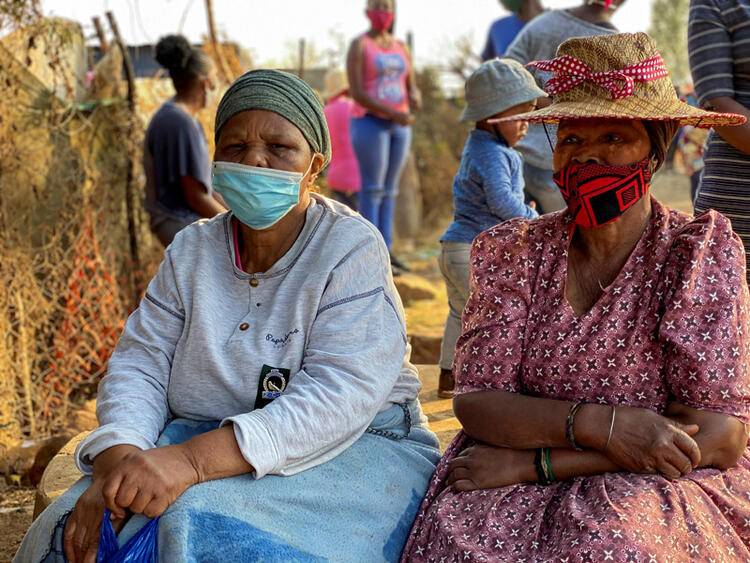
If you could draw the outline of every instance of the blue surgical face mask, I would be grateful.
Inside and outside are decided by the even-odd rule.
[[[251,166],[231,162],[215,161],[212,168],[212,186],[223,198],[237,219],[253,229],[260,230],[269,228],[282,219],[299,202],[300,184],[306,174]]]

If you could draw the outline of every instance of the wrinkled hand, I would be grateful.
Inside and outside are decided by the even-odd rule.
[[[101,522],[105,508],[102,492],[103,479],[96,479],[79,498],[73,511],[67,521],[63,537],[65,557],[71,563],[95,563],[97,556]],[[113,526],[117,531],[124,521],[119,518],[112,520]]]
[[[123,518],[128,510],[133,513],[143,514],[150,518],[158,517],[189,487],[199,482],[198,474],[185,448],[181,445],[176,445],[128,453],[109,474],[102,485],[102,492],[105,504],[115,517]]]
[[[497,488],[524,482],[534,481],[536,477],[534,465],[534,458],[535,452],[531,450],[516,450],[483,445],[475,445],[469,447],[449,462],[449,472],[446,484],[458,491],[471,491],[481,489]]]
[[[636,473],[659,473],[668,479],[674,479],[689,473],[701,463],[701,452],[696,442],[691,437],[699,433],[699,426],[692,424],[685,425],[662,416],[648,409],[629,407],[618,407],[613,434],[609,445],[603,452],[612,462],[626,470]]]

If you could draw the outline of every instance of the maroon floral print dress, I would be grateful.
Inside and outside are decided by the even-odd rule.
[[[553,399],[645,407],[662,413],[669,402],[732,415],[747,423],[750,403],[748,292],[745,280],[743,247],[726,218],[712,210],[694,219],[653,202],[653,217],[619,275],[590,310],[577,318],[564,296],[571,219],[564,211],[532,221],[512,220],[478,236],[472,250],[471,296],[466,307],[454,365],[460,393],[491,389]],[[630,562],[707,561],[750,561],[750,458],[747,454],[730,470],[700,469],[679,480],[623,472],[576,478],[548,486],[525,484],[461,493],[446,487],[447,463],[472,442],[462,433],[452,443],[438,467],[413,528],[402,559],[411,562],[484,561],[537,562],[625,561]]]

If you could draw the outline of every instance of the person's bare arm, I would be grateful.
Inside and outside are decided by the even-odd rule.
[[[721,413],[696,409],[674,402],[668,405],[666,413],[670,418],[684,424],[690,424],[700,426],[700,431],[693,437],[701,451],[701,461],[698,467],[712,467],[724,470],[735,466],[747,447],[748,439],[748,429],[746,425],[735,417]]]
[[[700,463],[700,450],[690,436],[700,429],[694,425],[683,425],[647,409],[619,406],[611,439],[607,445],[613,407],[588,403],[579,410],[573,427],[576,440],[580,447],[601,452],[617,466],[632,472],[658,472],[669,477],[676,477],[688,473]],[[571,402],[533,397],[501,391],[480,391],[461,395],[454,399],[454,410],[466,433],[473,438],[490,445],[519,450],[544,447],[570,449],[565,433],[567,416],[572,406]]]
[[[141,513],[149,517],[159,516],[189,487],[202,482],[254,472],[253,467],[244,459],[237,443],[232,424],[222,428],[199,435],[181,444],[156,448],[145,451],[138,450],[125,452],[113,469],[109,472],[102,485],[102,494],[105,504],[117,518],[123,518],[128,510],[134,513]]]
[[[218,214],[223,213],[226,209],[217,199],[212,196],[203,184],[191,176],[182,176],[180,182],[183,196],[189,208],[202,217],[209,218],[213,217]]]
[[[526,482],[536,482],[538,478],[534,464],[535,450],[518,450],[480,444],[468,448],[451,461],[447,483],[459,491],[494,488]],[[670,403],[666,415],[684,425],[700,426],[700,431],[692,436],[700,450],[700,461],[692,468],[712,467],[725,470],[735,466],[747,447],[748,433],[746,425],[734,417],[725,414],[691,408],[678,403]],[[554,448],[549,455],[555,478],[560,481],[582,476],[589,476],[624,471],[602,452],[594,450],[576,451],[568,449]],[[685,473],[675,471],[665,477],[676,478]]]
[[[349,82],[349,88],[351,96],[359,105],[376,114],[384,116],[388,119],[406,125],[413,122],[413,117],[409,114],[400,113],[374,99],[366,93],[363,83],[363,67],[364,49],[359,38],[355,38],[351,43],[347,55],[347,74]]]
[[[501,447],[517,449],[532,449],[542,447],[568,447],[565,432],[565,421],[572,404],[570,402],[536,398],[520,394],[501,391],[479,391],[459,395],[454,398],[453,405],[456,417],[461,421],[464,431],[475,440]],[[595,409],[584,409],[578,414],[587,419],[595,416]],[[581,430],[580,439],[585,440],[584,436],[585,430]]]
[[[420,111],[422,107],[422,100],[421,93],[418,87],[416,79],[416,72],[414,67],[411,53],[408,49],[408,47],[404,45],[404,49],[407,54],[408,60],[407,62],[409,70],[406,80],[407,89],[409,98],[411,111],[416,112]]]
[[[721,138],[743,153],[750,154],[750,110],[732,98],[727,96],[710,99],[704,105],[705,109],[719,112],[740,114],[746,117],[749,121],[742,125],[737,126],[715,127],[713,128]]]
[[[187,441],[184,445],[188,458],[196,471],[198,482],[202,482],[230,477],[253,472],[254,468],[244,459],[236,439],[233,425],[230,424],[216,430],[199,435]]]
[[[538,482],[538,477],[534,463],[536,450],[515,450],[479,444],[469,447],[449,463],[449,472],[446,483],[459,491],[466,491],[502,487],[527,482]],[[563,449],[552,449],[550,459],[556,480],[561,481],[581,476],[588,476],[623,471],[602,453],[591,450],[580,452]]]

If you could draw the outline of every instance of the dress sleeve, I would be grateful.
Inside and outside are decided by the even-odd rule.
[[[734,97],[734,60],[731,36],[722,17],[721,11],[714,0],[692,0],[688,25],[688,43],[689,61],[695,89],[701,105],[712,99],[723,96]]]
[[[714,211],[709,211],[688,224],[675,239],[665,269],[665,308],[659,325],[658,334],[666,350],[666,377],[671,397],[676,401],[692,408],[708,410],[735,416],[748,423],[750,410],[750,376],[748,372],[750,327],[748,290],[745,278],[745,261],[742,243],[732,229],[728,219]]]
[[[463,393],[492,389],[510,392],[521,392],[520,372],[527,315],[531,298],[529,276],[528,235],[529,223],[522,220],[511,220],[487,231],[476,237],[471,253],[470,296],[462,316],[462,333],[457,343],[454,365],[458,392]]]
[[[97,398],[97,415],[100,426],[86,437],[76,449],[76,462],[82,473],[91,473],[93,460],[100,452],[117,445],[132,445],[145,450],[153,447],[171,415],[167,397],[167,391],[175,349],[185,324],[185,309],[175,281],[171,247],[169,248],[157,273],[150,283],[138,308],[131,314],[108,364],[107,373],[100,383]]]
[[[294,375],[284,393],[264,408],[225,419],[222,424],[234,423],[235,436],[243,456],[255,468],[255,477],[260,478],[268,474],[291,475],[326,462],[343,452],[360,437],[386,402],[405,365],[407,345],[403,309],[392,281],[384,242],[368,229],[369,237],[333,270],[310,333],[301,370]]]

